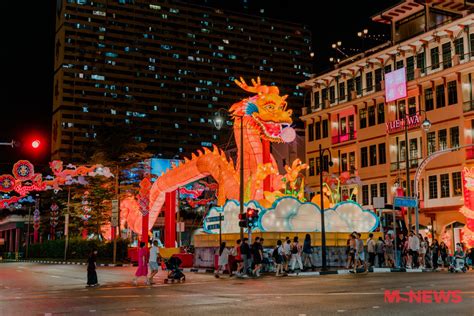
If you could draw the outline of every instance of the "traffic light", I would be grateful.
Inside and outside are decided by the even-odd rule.
[[[31,147],[34,149],[38,149],[40,147],[41,143],[38,139],[36,139],[31,142]]]
[[[243,213],[241,214],[239,214],[239,227],[246,228],[248,225],[247,218],[247,214]]]
[[[247,209],[247,213],[248,227],[253,228],[257,226],[258,219],[258,215],[259,211],[257,209],[249,208]]]

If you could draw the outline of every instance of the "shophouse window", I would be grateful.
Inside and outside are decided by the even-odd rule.
[[[435,69],[439,68],[439,48],[437,47],[435,47],[430,50],[431,60],[431,69]]]
[[[321,90],[321,94],[323,106],[323,109],[325,105],[324,104],[326,99],[327,101],[327,88],[325,88]]]
[[[340,83],[339,84],[339,100],[344,100],[345,98],[345,84],[346,83],[342,82]]]
[[[370,155],[370,166],[375,166],[377,163],[377,147],[376,145],[372,145],[369,147]]]
[[[397,70],[403,68],[404,64],[403,60],[400,60],[396,62],[396,68]]]
[[[425,109],[426,111],[430,111],[434,109],[434,105],[433,92],[432,88],[428,88],[426,89],[425,90]]]
[[[369,126],[373,126],[376,125],[376,119],[375,106],[369,106],[368,109],[368,124]]]
[[[374,197],[378,197],[378,185],[376,184],[371,184],[370,186],[371,200],[368,202],[373,202]]]
[[[429,199],[437,199],[438,197],[437,177],[436,175],[435,175],[431,176],[429,176]]]
[[[470,46],[471,56],[474,56],[474,33],[471,33],[470,36]]]
[[[427,150],[428,156],[436,151],[436,133],[434,132],[428,132],[427,135]]]
[[[458,55],[460,60],[463,60],[464,58],[464,45],[463,41],[464,39],[462,36],[454,41],[455,53],[457,55]]]
[[[330,103],[335,103],[336,96],[335,95],[335,86],[331,86],[329,89],[329,93]]]
[[[369,186],[367,185],[363,185],[362,188],[362,204],[364,205],[368,205],[369,203]]]
[[[310,124],[308,124],[308,141],[313,141],[314,139],[314,124],[312,123]]]
[[[398,106],[397,110],[398,110],[397,114],[397,118],[401,120],[403,120],[405,118],[406,110],[405,105],[406,107],[406,101],[403,99],[398,102]]]
[[[356,87],[357,95],[361,95],[362,93],[362,82],[361,75],[360,75],[355,78],[355,83]]]
[[[447,42],[442,45],[443,64],[444,69],[445,68],[448,68],[452,66],[451,53],[451,42]]]
[[[443,129],[438,131],[438,138],[439,150],[443,150],[447,148],[448,147],[447,140],[447,130],[445,129]]]
[[[388,66],[387,64],[384,68],[384,73],[386,74],[391,72],[392,70],[392,68],[390,64]]]
[[[388,199],[387,188],[387,183],[383,182],[385,183],[380,183],[379,187],[380,193],[380,197],[384,197],[384,203],[387,203]]]
[[[410,81],[414,79],[414,58],[413,56],[406,58],[406,63],[407,67],[406,68],[406,72],[407,80]]]
[[[328,120],[326,119],[325,118],[322,122],[322,136],[323,138],[327,138],[328,136],[328,130],[329,132],[328,125]]]
[[[425,73],[426,63],[426,57],[424,52],[421,52],[417,54],[417,68],[420,69],[421,73]]]
[[[455,80],[448,82],[447,86],[448,94],[448,105],[452,105],[457,103],[458,102],[457,97],[457,84]]]
[[[322,139],[321,138],[321,122],[317,121],[319,122],[315,122],[315,130],[316,140]]]
[[[320,157],[318,157],[315,159],[316,165],[316,175],[319,175],[321,171],[321,161]]]
[[[353,79],[349,79],[347,82],[347,89],[348,101],[352,100],[352,95],[351,93],[354,89],[354,81]]]
[[[359,110],[360,128],[362,129],[367,127],[367,110],[365,109],[361,109]]]
[[[459,127],[457,126],[450,128],[450,144],[451,148],[454,148],[459,147]]]
[[[382,77],[382,69],[380,68],[375,70],[375,90],[377,91],[381,91],[381,81],[383,80]]]
[[[436,87],[436,108],[440,108],[445,106],[446,105],[445,100],[445,92],[444,85],[442,84],[437,86]]]
[[[349,155],[349,168],[350,172],[354,172],[356,170],[355,153],[356,152],[350,152]]]
[[[324,156],[323,157],[323,170],[327,172],[329,172],[329,157],[330,156],[326,155]]]
[[[385,122],[384,117],[384,103],[379,103],[377,106],[377,124],[383,124]]]
[[[366,72],[366,87],[367,91],[372,91],[373,89],[373,74],[372,72],[368,72],[367,74]]]
[[[379,153],[379,164],[385,164],[386,162],[386,150],[385,143],[381,143],[378,145]]]
[[[362,147],[361,150],[361,168],[368,167],[368,152],[367,147]]]
[[[441,174],[440,176],[441,194],[441,198],[445,198],[450,196],[449,193],[450,193],[449,182],[449,174]]]
[[[316,108],[320,108],[321,103],[320,98],[320,92],[318,91],[317,90],[314,94],[314,98],[315,106]]]
[[[347,170],[347,153],[343,153],[341,156],[341,168],[342,172],[348,171]]]
[[[410,116],[415,115],[417,111],[416,104],[416,98],[414,97],[412,97],[408,99],[408,113]]]
[[[354,122],[354,115],[349,115],[348,118],[348,122],[349,134],[351,135],[351,139],[353,138],[355,129]]]
[[[453,192],[453,196],[461,196],[462,194],[462,190],[461,173],[459,172],[455,172],[453,173],[452,174]]]
[[[346,127],[347,129],[346,122],[346,117],[344,117],[340,119],[340,133],[338,134],[343,135],[347,134],[346,133]]]
[[[309,161],[309,176],[314,176],[315,174],[315,158],[310,158]]]

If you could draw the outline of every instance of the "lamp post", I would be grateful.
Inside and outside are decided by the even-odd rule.
[[[424,113],[424,119],[422,123],[421,122],[421,127],[425,132],[429,131],[431,126],[431,122],[427,118],[425,110],[419,110],[412,114],[405,113],[403,118],[404,122],[405,138],[405,162],[406,178],[406,182],[407,196],[411,198],[410,175],[410,165],[409,148],[408,129],[409,121],[408,123],[409,118],[415,115],[419,115],[420,113]],[[418,206],[415,209],[415,223],[416,233],[418,236],[419,230],[419,217]],[[412,224],[411,214],[411,210],[409,207],[407,213],[408,219],[408,223],[409,231],[411,230]]]
[[[244,214],[244,159],[243,136],[243,116],[235,115],[233,116],[240,118],[240,180],[239,201],[240,207],[239,214]],[[228,114],[226,109],[220,108],[217,112],[216,116],[213,121],[215,126],[217,130],[221,129],[225,122],[225,118]],[[244,233],[243,232],[243,227],[240,227],[240,239],[243,240]],[[221,233],[221,225],[219,225],[220,231]],[[221,220],[220,216],[218,220]]]
[[[324,205],[323,182],[323,154],[327,151],[329,158],[329,162],[328,164],[330,168],[333,165],[332,160],[332,156],[329,148],[322,149],[322,145],[319,143],[319,154],[320,164],[319,168],[320,180],[320,192],[321,202],[320,200],[321,208],[321,231],[322,253],[322,271],[327,271],[326,254],[326,243],[325,228]]]

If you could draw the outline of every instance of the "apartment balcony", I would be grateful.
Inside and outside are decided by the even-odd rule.
[[[474,159],[474,147],[467,147],[466,150],[466,159]]]
[[[356,138],[356,131],[352,131],[352,132],[340,135],[332,136],[332,144],[337,144],[348,141],[355,140]]]
[[[399,161],[395,162],[392,162],[390,167],[390,171],[404,170],[406,169],[406,165],[405,161]],[[409,160],[409,165],[410,169],[413,168],[417,168],[421,162],[422,160],[422,158],[420,157],[418,158],[414,158]]]

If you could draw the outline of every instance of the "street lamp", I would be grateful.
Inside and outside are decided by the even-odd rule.
[[[0,146],[11,146],[12,148],[16,147],[20,147],[21,143],[17,141],[13,140],[10,142],[0,142]]]
[[[240,184],[239,201],[240,207],[239,214],[244,214],[244,163],[243,130],[243,115],[240,116],[233,114],[234,117],[240,118]],[[226,116],[228,116],[228,110],[223,108],[219,108],[217,112],[215,117],[213,121],[215,126],[217,130],[220,130],[224,124]],[[243,227],[240,227],[240,239],[243,240]],[[220,233],[221,237],[221,225],[219,225]],[[218,218],[220,219],[221,214]]]
[[[431,126],[431,122],[427,119],[427,112],[424,110],[419,110],[414,113],[406,113],[404,108],[404,114],[403,118],[404,122],[405,138],[405,158],[406,180],[407,196],[411,198],[410,177],[410,165],[408,137],[408,121],[409,117],[421,114],[419,113],[424,113],[424,119],[421,124],[421,128],[426,132],[428,132]],[[419,230],[419,217],[418,206],[415,209],[415,225],[416,233],[418,236]],[[410,231],[412,227],[411,218],[411,210],[409,207],[407,212],[408,218],[408,225]]]
[[[319,156],[320,162],[319,166],[320,182],[320,194],[321,202],[320,200],[321,210],[321,230],[322,252],[322,271],[327,271],[326,256],[326,242],[325,229],[324,206],[323,181],[323,154],[327,151],[329,158],[329,162],[328,164],[330,168],[333,165],[332,160],[332,155],[329,148],[322,149],[322,145],[319,143]]]

